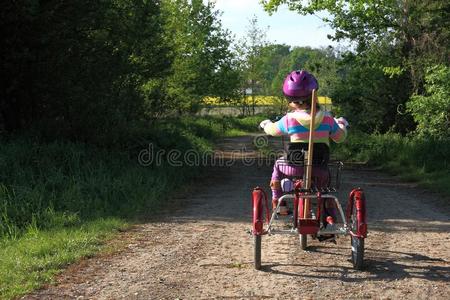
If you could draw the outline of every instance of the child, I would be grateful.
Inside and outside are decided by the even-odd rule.
[[[272,205],[275,210],[278,200],[282,195],[281,181],[282,177],[289,176],[302,177],[303,173],[303,168],[302,164],[297,162],[303,162],[302,150],[307,148],[309,136],[311,100],[313,89],[318,90],[318,83],[315,77],[311,74],[304,70],[298,70],[290,73],[286,78],[283,85],[283,93],[288,101],[292,112],[288,113],[275,123],[273,123],[269,120],[265,120],[260,123],[260,127],[269,135],[276,136],[280,136],[285,134],[290,136],[290,141],[288,149],[288,160],[290,163],[295,162],[298,164],[286,164],[286,159],[279,159],[275,162],[271,179],[270,185],[272,192]],[[343,142],[346,138],[348,122],[344,118],[334,119],[330,113],[324,111],[319,109],[316,110],[315,123],[315,129],[313,138],[315,145],[312,174],[313,178],[313,184],[317,187],[326,186],[328,182],[329,139],[337,143]],[[288,214],[287,207],[285,203],[280,203],[279,214]]]

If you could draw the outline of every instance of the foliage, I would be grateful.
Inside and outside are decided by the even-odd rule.
[[[197,111],[202,99],[209,95],[221,97],[225,101],[236,96],[240,82],[234,55],[231,51],[230,46],[231,40],[229,31],[223,29],[219,19],[219,12],[215,10],[212,1],[205,4],[200,0],[189,1],[185,0],[164,0],[164,9],[167,19],[166,31],[172,46],[174,59],[172,66],[172,74],[166,79],[167,85],[167,101],[172,102],[172,108],[180,113],[188,111],[193,112]]]
[[[132,217],[146,210],[150,212],[160,206],[160,198],[170,189],[176,187],[187,174],[186,170],[179,170],[167,167],[163,167],[153,170],[139,166],[136,158],[130,157],[125,153],[113,152],[70,143],[34,144],[23,141],[17,141],[1,145],[1,162],[2,166],[0,204],[0,236],[19,237],[24,229],[31,226],[42,229],[77,225],[82,221],[103,216]]]
[[[274,86],[273,82],[279,73],[283,62],[291,53],[290,46],[283,44],[268,44],[262,48],[261,55],[262,81],[262,94],[267,95],[280,95],[280,86]]]
[[[436,138],[450,138],[450,67],[439,64],[428,69],[428,72],[426,76],[426,83],[425,87],[426,91],[426,95],[414,95],[407,104],[407,108],[414,118],[418,125],[417,129],[420,134],[432,136]]]
[[[258,27],[258,20],[255,14],[252,19],[249,20],[249,24],[246,35],[239,43],[237,47],[237,52],[240,59],[241,78],[242,78],[241,86],[244,91],[243,96],[249,92],[252,101],[248,104],[245,97],[241,99],[241,104],[252,108],[252,114],[255,114],[256,99],[256,95],[261,94],[263,88],[264,74],[264,67],[268,66],[263,64],[263,50],[267,45],[266,30]]]
[[[309,47],[294,47],[281,61],[277,74],[273,79],[271,85],[272,90],[275,95],[282,96],[282,90],[283,82],[287,74],[293,70],[304,69],[312,73],[317,79],[319,83],[319,90],[321,95],[327,96],[331,95],[338,79],[337,74],[337,59],[332,49],[313,49]]]
[[[286,109],[286,101],[282,93],[282,87],[285,76],[293,70],[300,69],[305,69],[311,72],[317,77],[319,82],[321,95],[331,95],[338,83],[337,68],[338,59],[332,49],[312,49],[308,47],[296,47],[292,48],[286,45],[262,43],[258,45],[256,44],[249,48],[253,54],[248,56],[243,55],[245,68],[244,74],[248,84],[243,86],[251,89],[253,93],[250,97],[241,98],[240,102],[236,104],[252,107],[268,102],[261,102],[262,97],[270,97],[270,105],[276,105],[281,112]],[[252,38],[258,40],[263,40],[264,32],[257,27],[257,20],[256,18],[251,21],[250,29],[247,40],[252,41]]]
[[[367,45],[387,39],[392,42],[401,44],[403,55],[408,59],[414,57],[416,51],[429,53],[438,51],[441,59],[446,59],[442,55],[449,54],[444,43],[449,34],[448,25],[448,13],[450,4],[444,1],[434,0],[419,1],[413,0],[398,1],[392,0],[372,1],[352,0],[331,1],[299,0],[261,0],[266,10],[273,13],[281,4],[287,4],[290,9],[298,12],[303,15],[312,14],[322,11],[326,11],[332,16],[323,18],[336,32],[331,38],[337,40],[348,39],[357,43],[359,52],[363,52]]]
[[[280,99],[279,101],[279,97],[271,96],[260,96],[262,95],[254,97],[256,98],[256,105],[259,106],[270,106],[279,105]],[[206,97],[203,101],[206,105],[217,106],[225,106],[228,104],[221,101],[220,98],[214,97]],[[327,97],[319,96],[318,99],[318,103],[326,105],[324,104],[332,105],[332,101],[331,98]],[[288,107],[287,106],[287,102],[284,98],[282,99],[284,108]],[[247,98],[251,98],[249,97],[247,96]],[[250,101],[250,99],[247,100]]]
[[[138,163],[138,157],[142,150],[148,150],[151,142],[155,151],[177,149],[183,151],[193,149],[199,152],[211,150],[211,142],[219,137],[255,130],[264,116],[257,116],[248,118],[214,117],[202,118],[186,117],[167,120],[152,128],[137,130],[126,145],[126,150],[103,149],[87,144],[64,142],[43,143],[36,140],[24,139],[2,140],[0,144],[0,246],[0,298],[12,298],[30,291],[52,281],[54,276],[75,260],[94,254],[103,248],[104,241],[111,238],[117,230],[125,227],[127,223],[158,214],[176,189],[186,184],[200,172],[201,168],[181,167],[172,167],[165,163],[161,166],[143,166]]]
[[[57,1],[21,1],[6,2],[1,14],[1,24],[6,34],[2,40],[1,54],[4,61],[3,76],[4,80],[0,102],[1,115],[0,122],[5,130],[9,132],[36,127],[40,133],[51,137],[63,136],[79,140],[91,140],[100,135],[107,135],[111,128],[124,127],[129,121],[138,117],[142,111],[142,98],[140,94],[140,86],[143,82],[160,78],[165,75],[170,65],[168,58],[169,47],[163,41],[162,19],[159,0],[145,1],[76,1],[71,0]]]
[[[160,118],[175,108],[182,113],[195,111],[203,97],[209,95],[226,99],[234,97],[238,91],[240,80],[235,58],[230,49],[230,33],[222,28],[213,3],[204,4],[201,0],[190,1],[184,0],[127,0],[90,2],[86,0],[40,1],[20,0],[6,3],[0,15],[1,24],[6,33],[2,40],[1,55],[4,62],[1,73],[3,79],[0,97],[0,130],[11,133],[23,131],[51,139],[66,138],[73,140],[101,144],[110,138],[120,136],[137,122],[145,118]]]
[[[212,150],[212,141],[224,135],[230,135],[232,130],[255,131],[262,117],[251,118],[213,117],[198,118],[186,117],[175,119],[168,119],[152,127],[136,131],[122,149],[103,149],[86,144],[63,142],[44,143],[22,139],[0,142],[0,236],[19,237],[24,230],[31,226],[39,229],[72,226],[93,218],[112,216],[131,219],[142,214],[158,210],[166,195],[173,189],[198,172],[198,168],[172,167],[163,161],[160,166],[155,164],[148,167],[139,164],[138,158],[142,150],[163,151],[167,152],[175,149],[181,151],[194,150],[200,153]]]
[[[392,130],[405,133],[412,130],[414,126],[409,115],[404,115],[401,110],[408,99],[411,86],[407,74],[395,75],[391,74],[387,74],[380,64],[385,63],[391,65],[395,65],[398,61],[396,57],[387,55],[396,50],[388,45],[374,45],[374,47],[363,54],[358,55],[353,53],[349,53],[343,54],[341,59],[337,63],[338,73],[331,97],[336,105],[340,106],[342,112],[349,120],[350,124],[355,127],[366,132],[385,132]]]
[[[311,14],[321,11],[328,11],[332,18],[324,18],[336,32],[333,38],[339,40],[346,38],[358,42],[358,46],[362,48],[368,42],[372,42],[378,39],[379,36],[386,34],[394,34],[390,29],[394,28],[396,20],[394,16],[400,13],[401,8],[397,3],[398,1],[391,0],[375,1],[348,0],[340,1],[316,1],[312,0],[308,1],[296,0],[268,0],[262,1],[265,5],[265,9],[270,12],[274,11],[282,4],[287,3],[290,9],[298,12],[303,15]]]
[[[448,64],[449,51],[448,42],[450,31],[448,12],[450,7],[448,2],[436,0],[419,1],[415,0],[396,1],[392,0],[374,1],[349,0],[335,1],[268,0],[262,0],[266,10],[273,13],[280,5],[287,4],[290,9],[305,15],[325,11],[331,16],[322,18],[336,31],[330,38],[338,41],[345,40],[353,42],[354,50],[338,55],[343,57],[338,74],[341,80],[336,83],[337,90],[332,91],[331,97],[344,106],[344,112],[350,116],[356,116],[354,123],[368,131],[379,130],[383,132],[393,129],[403,133],[414,130],[414,125],[410,116],[403,114],[405,105],[412,94],[424,95],[424,72],[428,66],[438,64]]]
[[[256,103],[256,105],[273,105],[277,102],[276,98],[278,97],[270,96],[257,96],[255,97]],[[221,106],[226,105],[228,104],[223,102],[219,99],[221,98],[213,97],[208,97],[203,100],[204,104],[208,105]],[[252,101],[250,96],[246,96],[248,102]]]
[[[340,144],[332,151],[338,159],[349,161],[365,162],[370,165],[379,167],[392,172],[401,176],[405,179],[418,182],[441,193],[449,195],[448,184],[450,181],[450,141],[447,139],[438,139],[427,136],[415,136],[405,137],[397,133],[375,134],[368,134],[358,131],[350,130],[346,143]]]

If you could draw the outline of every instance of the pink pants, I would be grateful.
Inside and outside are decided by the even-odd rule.
[[[293,165],[288,163],[285,159],[281,158],[276,161],[274,165],[271,181],[272,199],[279,199],[283,194],[282,188],[280,183],[281,179],[288,177],[303,178],[304,172],[304,166],[299,166]],[[318,166],[313,166],[312,175],[312,180],[313,186],[319,188],[327,186],[329,181],[329,172],[327,166],[322,167]],[[333,201],[326,201],[329,199],[325,199],[325,213],[323,216],[324,220],[328,215],[334,218],[336,217],[336,209]]]
[[[280,158],[275,162],[271,179],[272,183],[271,182],[272,195],[273,199],[277,199],[282,196],[282,191],[281,186],[277,182],[286,177],[290,177],[303,178],[304,170],[304,166],[298,166],[290,164],[284,158]],[[312,177],[313,185],[318,188],[326,186],[328,183],[329,177],[329,173],[327,167],[314,166],[312,172]]]

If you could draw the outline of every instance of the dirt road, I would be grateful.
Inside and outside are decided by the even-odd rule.
[[[400,183],[394,178],[377,172],[365,170],[345,170],[343,179],[342,198],[354,187],[359,186],[365,189],[368,199],[369,235],[366,241],[365,268],[362,272],[353,270],[350,260],[350,241],[348,237],[339,238],[336,245],[311,241],[309,251],[300,251],[297,236],[282,235],[263,237],[262,254],[263,269],[259,272],[252,268],[252,238],[247,232],[251,225],[251,211],[250,190],[256,185],[267,186],[271,167],[245,166],[239,163],[229,168],[219,167],[210,170],[207,177],[188,193],[180,195],[178,203],[183,203],[184,208],[174,211],[160,220],[138,226],[130,233],[124,233],[123,239],[129,241],[127,249],[117,255],[90,259],[70,268],[58,278],[58,283],[25,298],[30,299],[228,299],[363,299],[450,299],[450,209],[447,201],[409,184]],[[238,148],[251,141],[250,137],[225,140],[220,147],[226,151]]]

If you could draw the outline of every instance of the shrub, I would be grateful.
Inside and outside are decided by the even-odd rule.
[[[407,108],[414,118],[418,125],[417,130],[418,133],[424,135],[429,135],[436,138],[450,138],[450,67],[439,64],[428,69],[425,79],[426,79],[426,95],[422,96],[418,95],[412,96],[410,100],[407,104]]]

